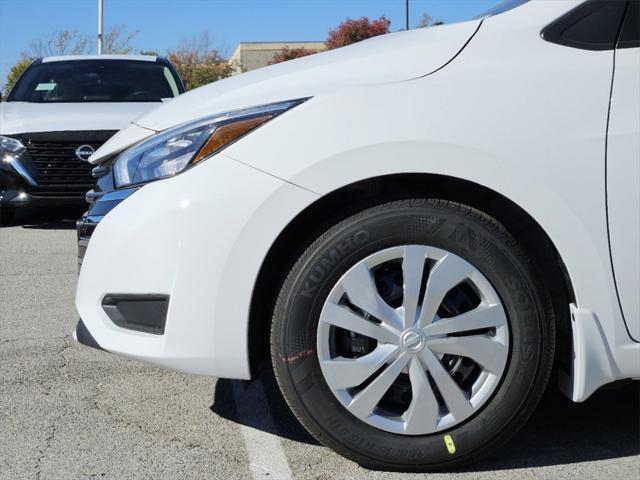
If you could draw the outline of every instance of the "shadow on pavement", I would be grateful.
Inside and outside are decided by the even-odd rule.
[[[290,410],[281,394],[273,374],[269,367],[261,368],[259,381],[264,391],[265,400],[268,404],[268,408],[273,418],[274,431],[268,432],[290,440],[315,445],[320,445],[299,423]],[[253,386],[247,382],[225,379],[218,379],[215,388],[215,402],[210,408],[213,412],[229,420],[259,429],[263,423],[262,419],[253,417],[239,419],[236,413],[236,402],[241,400],[236,396],[234,398],[233,387],[234,383],[243,385],[239,390],[242,392]]]
[[[60,207],[58,208],[23,208],[16,210],[13,218],[2,227],[14,227],[19,226],[30,229],[75,229],[75,221],[80,218],[87,207]]]
[[[521,431],[499,451],[481,462],[466,468],[468,472],[488,471],[558,465],[634,456],[640,454],[640,382],[630,382],[623,385],[600,390],[584,403],[575,404],[561,394],[554,388],[549,388],[536,411]],[[275,431],[268,432],[288,439],[309,444],[318,445],[317,441],[306,432],[291,413],[278,389],[274,376],[269,370],[263,369],[260,380],[265,392],[265,399],[274,418]],[[243,400],[233,395],[233,380],[219,379],[216,384],[214,404],[210,407],[213,412],[235,422],[260,429],[261,421],[257,418],[237,418],[235,402]]]
[[[534,467],[577,463],[634,456],[640,454],[640,382],[630,382],[621,387],[613,386],[599,391],[583,403],[577,404],[572,402],[553,388],[548,389],[536,411],[521,431],[509,442],[503,448],[501,453],[494,454],[483,462],[467,468],[468,471],[479,471]]]

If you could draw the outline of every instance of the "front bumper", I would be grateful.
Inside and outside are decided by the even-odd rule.
[[[38,208],[55,207],[76,207],[87,206],[83,197],[74,196],[68,197],[43,197],[31,194],[28,188],[20,188],[18,189],[4,190],[0,191],[0,207],[21,208],[34,207]]]
[[[86,227],[93,230],[87,249],[80,236],[81,248],[85,248],[76,297],[76,306],[86,330],[101,349],[183,372],[231,378],[249,379],[248,318],[254,284],[263,261],[276,238],[295,215],[316,199],[317,195],[224,156],[219,155],[175,177],[150,183],[137,190],[96,222],[89,215],[79,223],[81,230]],[[163,295],[169,298],[163,335],[124,328],[114,323],[103,307],[104,298],[111,295]]]
[[[82,319],[80,319],[73,333],[73,338],[77,341],[83,345],[100,350],[104,350],[95,340],[91,334],[88,330]]]
[[[66,196],[62,195],[48,196],[39,195],[34,192],[37,185],[33,179],[25,169],[19,168],[16,169],[16,165],[22,165],[15,160],[12,164],[8,164],[0,160],[0,206],[13,208],[32,207],[67,206],[82,206],[86,205],[85,200],[83,196]]]
[[[97,193],[93,190],[87,193],[86,200],[89,204],[89,210],[76,223],[77,236],[78,242],[78,269],[80,270],[85,253],[92,235],[98,223],[113,209],[124,200],[137,191],[139,187]]]

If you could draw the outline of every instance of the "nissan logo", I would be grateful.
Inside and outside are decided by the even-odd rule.
[[[75,156],[79,159],[85,161],[87,161],[91,155],[95,152],[95,150],[92,146],[88,145],[82,145],[78,147],[77,147],[75,151]]]
[[[424,333],[418,330],[411,329],[404,331],[401,335],[400,342],[402,349],[411,353],[415,353],[421,350],[424,345],[425,339]]]

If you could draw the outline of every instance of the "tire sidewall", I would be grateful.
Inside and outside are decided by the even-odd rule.
[[[427,466],[453,464],[462,458],[475,456],[500,440],[501,434],[519,413],[529,396],[532,387],[538,383],[539,364],[545,356],[543,350],[550,348],[543,306],[536,283],[515,244],[505,243],[504,231],[501,236],[495,226],[478,212],[468,209],[452,208],[449,203],[429,200],[411,200],[378,206],[353,216],[331,229],[307,249],[291,272],[283,288],[274,316],[274,365],[287,396],[293,401],[293,405],[310,429],[318,432],[330,444],[361,463],[372,465]],[[509,361],[501,380],[492,397],[469,419],[445,431],[419,436],[400,435],[380,430],[358,419],[345,409],[330,390],[320,369],[316,344],[318,320],[326,298],[341,276],[357,262],[378,251],[395,246],[417,244],[440,248],[462,257],[483,273],[500,296],[509,321],[510,339]],[[456,454],[450,454],[444,440],[445,435],[451,436],[456,446]]]

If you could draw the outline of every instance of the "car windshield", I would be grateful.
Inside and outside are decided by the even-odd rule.
[[[507,11],[513,9],[522,5],[528,2],[530,0],[503,0],[488,10],[477,16],[476,18],[483,18],[498,15]]]
[[[44,62],[32,65],[20,78],[6,101],[14,101],[40,103],[101,102],[159,102],[163,99],[175,97],[180,93],[176,79],[168,67],[160,63],[148,61],[118,60],[71,60],[73,61]]]

